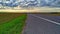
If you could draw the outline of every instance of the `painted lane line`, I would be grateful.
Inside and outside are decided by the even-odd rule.
[[[42,19],[46,21],[48,21],[58,25],[60,25],[60,23],[58,22],[53,21],[42,17],[39,17],[35,15],[29,14],[32,16],[37,18]]]

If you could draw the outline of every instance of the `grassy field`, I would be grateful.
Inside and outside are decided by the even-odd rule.
[[[60,13],[37,13],[35,14],[39,14],[51,16],[60,16]]]
[[[25,22],[27,15],[25,14],[18,14],[6,13],[0,13],[0,34],[23,34],[21,33],[25,24]]]

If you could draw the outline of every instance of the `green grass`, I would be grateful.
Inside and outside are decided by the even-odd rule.
[[[27,16],[28,15],[24,14],[22,15],[21,15],[18,17],[9,21],[2,24],[0,24],[0,34],[21,34],[23,28],[25,24],[25,21]]]

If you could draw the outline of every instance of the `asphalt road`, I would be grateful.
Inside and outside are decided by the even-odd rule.
[[[52,16],[40,14],[28,14],[28,17],[26,23],[27,24],[23,34],[60,34],[60,16]]]

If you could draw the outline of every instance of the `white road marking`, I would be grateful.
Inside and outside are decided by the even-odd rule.
[[[60,25],[60,23],[54,21],[41,17],[39,17],[35,15],[30,14],[31,16],[41,19],[51,22],[55,24]]]

